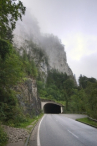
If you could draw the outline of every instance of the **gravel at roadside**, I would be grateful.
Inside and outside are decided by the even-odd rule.
[[[28,137],[29,133],[26,129],[18,128],[11,127],[9,126],[3,125],[2,128],[3,126],[4,130],[7,134],[9,138],[8,143],[15,143],[21,141],[26,141],[24,140]]]

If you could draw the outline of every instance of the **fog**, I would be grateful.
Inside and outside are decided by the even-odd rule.
[[[65,45],[65,49],[67,56],[67,61],[74,74],[76,75],[76,78],[78,78],[80,74],[84,75],[88,77],[92,77],[97,78],[97,66],[96,68],[97,60],[97,21],[96,17],[97,11],[96,5],[97,7],[97,0],[67,0],[20,0],[23,2],[27,9],[26,14],[23,18],[22,22],[19,21],[16,28],[15,33],[18,37],[24,38],[25,37],[29,38],[33,38],[34,42],[41,39],[41,35],[44,35],[44,33],[54,34],[54,35],[59,37],[64,45]]]

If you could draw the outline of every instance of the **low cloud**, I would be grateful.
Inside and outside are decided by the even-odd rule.
[[[88,77],[93,77],[97,79],[97,52],[83,57],[79,60],[79,61],[71,59],[72,58],[68,58],[69,60],[69,64],[71,68],[73,71],[73,73],[77,73],[76,74],[77,81],[78,79],[80,75],[80,74],[84,75]]]
[[[62,41],[63,43],[64,45],[65,43],[67,55],[74,60],[80,61],[79,60],[84,56],[86,56],[97,52],[97,43],[96,39],[97,41],[97,36],[93,35],[94,36],[90,35],[87,35],[79,33],[75,33],[77,34],[72,34],[66,38]]]

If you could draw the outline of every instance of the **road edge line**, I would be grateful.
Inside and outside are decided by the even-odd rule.
[[[37,135],[37,146],[41,146],[40,142],[40,138],[39,134],[40,126],[45,116],[46,115],[44,115],[39,123]]]
[[[74,134],[74,133],[69,130],[67,131],[72,134],[74,137],[78,138],[78,136]]]

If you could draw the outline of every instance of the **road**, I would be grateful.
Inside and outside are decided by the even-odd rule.
[[[82,123],[78,122],[74,120],[61,115],[55,114],[45,114],[40,123],[38,129],[37,142],[37,146],[97,146],[97,129]]]

